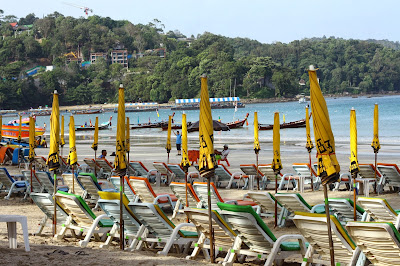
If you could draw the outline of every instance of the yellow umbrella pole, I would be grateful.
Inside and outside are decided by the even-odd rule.
[[[129,117],[126,117],[126,142],[127,160],[127,164],[129,164],[130,158],[129,159],[130,153],[130,121]],[[128,179],[130,175],[129,172],[129,167],[127,167],[127,173]],[[124,184],[123,182],[122,188],[123,194],[124,192]]]
[[[187,130],[187,125],[186,114],[182,114],[182,157],[181,166],[183,169],[185,173],[185,191],[186,207],[189,207],[188,200],[188,190],[187,181],[188,167],[190,166],[188,158],[188,149]]]
[[[257,177],[257,189],[260,190],[259,173],[258,174],[259,164],[259,155],[260,147],[258,131],[258,126],[259,128],[258,121],[258,113],[256,112],[254,112],[254,150],[256,155],[256,159]],[[251,189],[253,189],[252,187]]]
[[[356,117],[356,113],[354,108],[352,108],[350,112],[350,150],[351,154],[350,159],[350,170],[353,180],[353,189],[354,215],[354,221],[357,221],[356,210],[356,181],[357,173],[359,172],[359,168],[357,156],[357,136]]]
[[[92,149],[94,150],[94,159],[95,161],[97,157],[98,141],[98,133],[99,129],[98,124],[98,118],[96,115],[95,122],[95,126],[94,137],[94,141],[92,145]],[[94,172],[95,176],[97,176],[96,169],[98,167],[94,167]]]
[[[278,185],[278,176],[282,167],[280,156],[280,129],[279,112],[275,112],[274,115],[273,136],[273,158],[272,167],[274,171],[275,175],[275,194],[277,193]],[[277,201],[275,196],[275,228],[277,225]]]
[[[29,153],[29,159],[30,165],[29,163],[30,169],[30,191],[32,194],[33,190],[33,186],[32,184],[33,174],[32,165],[35,155],[34,151],[35,145],[35,123],[33,118],[32,115],[29,119],[29,148],[30,146]],[[33,202],[32,200],[31,198],[31,202]]]
[[[167,153],[167,163],[169,163],[169,159],[171,148],[171,129],[172,117],[174,116],[169,116],[168,126],[167,141],[166,147]],[[167,185],[168,183],[168,174],[167,176]]]
[[[379,135],[379,115],[378,104],[375,104],[374,111],[374,119],[373,132],[374,130],[373,140],[371,145],[373,148],[375,155],[375,182],[377,178],[377,153],[378,153],[380,148]],[[375,194],[377,191],[377,185],[375,185],[374,190]],[[375,184],[377,183],[376,181]]]

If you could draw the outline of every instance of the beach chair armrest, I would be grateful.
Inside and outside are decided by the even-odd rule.
[[[235,179],[240,179],[243,174],[244,173],[238,172],[236,172],[232,174],[232,177]]]
[[[224,201],[224,203],[237,205],[237,200],[226,200],[228,201]]]
[[[192,223],[182,223],[178,225],[173,229],[175,230],[179,230],[184,227],[194,227],[196,226]]]
[[[344,176],[349,178],[349,180],[351,180],[351,176],[350,173],[343,173],[341,174],[340,175],[339,180],[343,179],[342,178],[343,176],[344,178]]]
[[[283,235],[281,236],[275,241],[273,249],[275,249],[275,247],[279,248],[283,241],[284,242],[288,240],[298,240],[302,254],[305,254],[306,249],[306,242],[305,238],[301,235],[295,234],[286,234],[288,235]]]
[[[167,198],[172,207],[174,207],[172,200],[169,194],[164,194],[160,195],[156,196],[156,197],[153,202],[153,204],[158,204],[158,200],[161,198]]]
[[[246,200],[244,199],[248,198],[248,193],[247,193],[243,195],[243,199],[241,200]]]
[[[188,174],[188,178],[200,178],[200,174],[197,172],[189,172]]]
[[[155,169],[150,169],[148,172],[148,176],[155,175],[157,175],[158,171]]]
[[[395,227],[398,231],[400,227],[400,215],[397,215],[395,226]]]
[[[313,213],[314,213],[317,208],[322,206],[326,206],[325,205],[323,202],[322,204],[318,204],[313,206],[310,212]]]
[[[24,180],[25,181],[16,181],[14,182],[16,186],[17,185],[23,185],[27,186],[30,184],[28,182]]]
[[[295,175],[291,173],[287,173],[283,175],[282,178],[284,181],[286,177],[290,177]]]

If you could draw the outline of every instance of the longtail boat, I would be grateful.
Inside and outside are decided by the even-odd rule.
[[[2,125],[2,138],[18,139],[19,131],[19,126],[17,125]],[[27,126],[23,125],[22,127],[21,125],[21,139],[29,139],[29,125]],[[41,136],[44,134],[45,130],[44,128],[40,127],[35,127],[35,137]]]
[[[229,128],[229,129],[233,129],[243,127],[244,123],[247,121],[249,114],[248,112],[243,120],[233,121],[235,122],[230,122],[226,124]]]
[[[163,124],[162,122],[158,122],[156,123],[149,123],[135,124],[131,124],[130,127],[132,129],[137,129],[154,128],[161,128]]]
[[[285,123],[280,124],[280,127],[281,129],[286,128],[296,128],[305,127],[306,125],[306,121],[305,119],[301,119],[301,120]],[[259,130],[272,130],[273,128],[273,124],[259,124]]]
[[[89,126],[85,125],[77,126],[75,129],[75,131],[86,131],[95,130],[95,126],[90,123],[90,125]],[[101,123],[99,126],[99,130],[103,130],[108,129],[111,125],[112,116],[111,116],[108,122]]]
[[[78,110],[71,113],[78,115],[79,114],[93,114],[102,113],[102,110],[101,109],[98,109],[94,110]]]

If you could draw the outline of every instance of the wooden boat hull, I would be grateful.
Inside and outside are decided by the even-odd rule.
[[[76,111],[72,113],[75,114],[77,115],[80,114],[93,114],[102,113],[102,110],[85,110],[81,111]]]
[[[286,128],[297,128],[304,127],[306,126],[306,122],[305,119],[303,119],[301,120],[295,121],[287,123],[284,123],[280,124],[280,127],[281,129]],[[273,129],[273,125],[271,124],[259,124],[259,130],[271,130]]]
[[[250,113],[247,113],[245,119],[238,121],[231,122],[226,124],[229,128],[229,129],[233,129],[243,127],[244,123],[247,121],[249,114]]]
[[[18,139],[19,131],[19,126],[7,125],[2,125],[2,136],[3,138]],[[24,139],[29,139],[29,126],[22,126],[21,129],[21,138]],[[41,136],[44,134],[45,130],[44,128],[40,127],[36,127],[35,130],[35,137]]]

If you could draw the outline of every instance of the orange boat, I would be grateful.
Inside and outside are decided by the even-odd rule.
[[[5,138],[18,139],[19,131],[19,126],[11,125],[2,125],[2,137]],[[21,129],[21,138],[24,139],[29,139],[29,126],[22,126]],[[35,137],[41,136],[44,134],[45,130],[44,128],[40,127],[36,127],[35,130]]]

